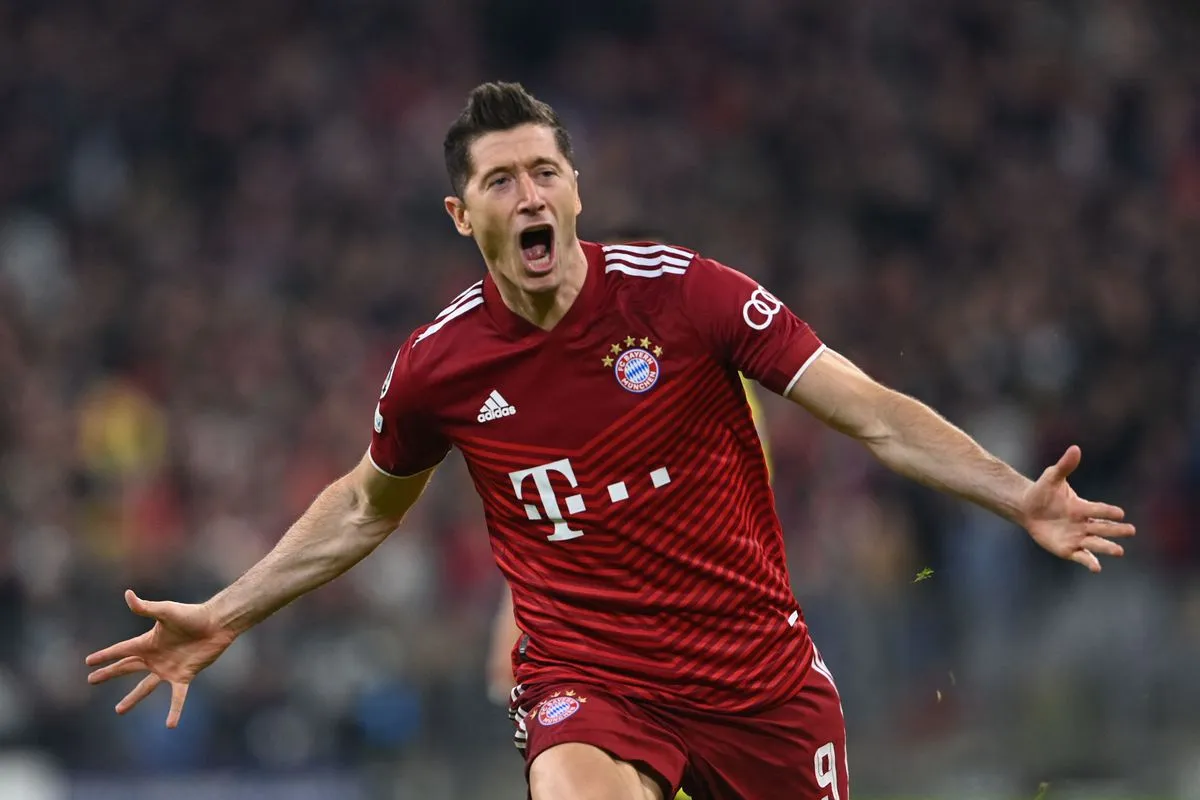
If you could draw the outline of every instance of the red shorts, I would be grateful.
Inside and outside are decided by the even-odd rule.
[[[524,688],[511,711],[517,726],[516,743],[525,752],[526,772],[541,752],[568,741],[593,745],[632,765],[657,781],[670,799],[681,786],[696,800],[850,800],[846,758],[845,727],[839,695],[828,671],[818,655],[799,694],[785,704],[762,712],[735,715],[683,709],[627,699],[614,690],[583,684],[566,684]]]

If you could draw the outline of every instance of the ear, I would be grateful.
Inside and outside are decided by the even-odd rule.
[[[468,210],[464,201],[455,196],[447,196],[444,200],[445,209],[451,218],[456,229],[459,234],[465,237],[471,237],[473,232]]]
[[[581,196],[579,188],[579,174],[578,170],[574,170],[574,179],[575,177],[574,195],[575,215],[578,216],[582,213],[582,205]]]

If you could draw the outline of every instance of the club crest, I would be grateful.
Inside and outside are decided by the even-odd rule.
[[[575,714],[581,707],[579,700],[572,696],[557,696],[545,700],[538,709],[537,720],[543,726],[551,726],[559,724]]]
[[[629,335],[621,342],[612,345],[602,360],[602,365],[613,369],[614,376],[621,387],[630,392],[640,394],[648,391],[656,385],[661,373],[660,359],[663,354],[662,346],[654,346],[650,339],[644,336],[640,341]]]

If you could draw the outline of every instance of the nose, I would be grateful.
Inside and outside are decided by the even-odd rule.
[[[525,213],[535,213],[541,211],[545,205],[538,186],[527,172],[518,177],[519,200],[518,211]]]

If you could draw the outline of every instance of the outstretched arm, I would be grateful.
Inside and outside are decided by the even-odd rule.
[[[365,456],[352,471],[326,488],[269,553],[235,582],[207,602],[218,624],[236,635],[258,623],[302,595],[341,575],[373,551],[397,526],[427,485],[432,469],[408,478],[392,477],[379,472]]]
[[[1025,528],[1042,547],[1063,558],[1076,561],[1096,573],[1101,568],[1095,554],[1122,556],[1124,550],[1110,538],[1134,535],[1134,526],[1122,523],[1124,511],[1116,506],[1083,501],[1065,481],[1080,462],[1080,449],[1073,446],[1035,482],[1025,478],[927,406],[914,399],[879,384],[838,353],[826,349],[793,385],[788,397],[833,428],[861,441],[879,461],[900,474],[977,504]]]
[[[118,714],[125,714],[164,681],[171,685],[172,694],[167,727],[178,725],[190,683],[198,673],[215,661],[238,635],[307,592],[342,574],[372,551],[395,528],[423,490],[433,469],[408,478],[384,476],[365,457],[354,470],[329,486],[263,559],[227,588],[202,605],[146,600],[127,590],[125,600],[134,613],[155,621],[150,631],[88,655],[86,665],[97,668],[87,676],[92,685],[140,671],[150,673],[115,707]]]

